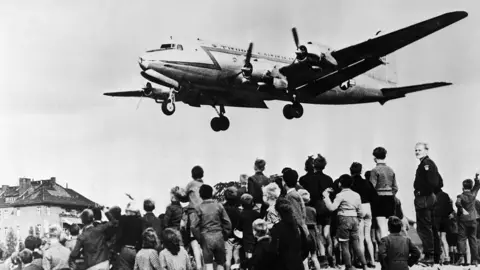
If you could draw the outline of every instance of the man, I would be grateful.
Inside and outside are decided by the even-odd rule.
[[[217,270],[223,270],[226,259],[225,239],[229,236],[232,229],[232,224],[227,213],[222,204],[217,202],[212,199],[213,193],[213,188],[208,185],[201,185],[199,192],[200,196],[203,200],[201,204],[196,207],[196,211],[193,217],[191,226],[195,237],[201,244],[205,264],[207,270],[213,270],[213,262],[215,261],[217,265]]]
[[[69,261],[71,265],[81,254],[83,251],[85,268],[91,270],[107,270],[110,268],[109,259],[109,251],[106,242],[107,230],[117,226],[117,221],[112,218],[111,214],[107,212],[106,215],[110,221],[107,223],[99,225],[95,227],[93,226],[94,216],[92,209],[85,209],[80,216],[81,220],[84,225],[83,231],[77,240],[75,247],[71,253]]]
[[[19,257],[23,265],[22,268],[24,270],[40,270],[44,269],[42,267],[35,264],[32,264],[33,258],[33,252],[30,250],[26,248],[19,253]]]
[[[260,212],[261,208],[263,204],[263,196],[262,187],[263,187],[269,184],[269,178],[265,176],[263,172],[264,172],[266,164],[265,160],[261,159],[257,159],[254,164],[255,175],[248,177],[247,191],[253,198],[255,206],[253,210]]]
[[[416,214],[417,230],[419,236],[422,242],[423,250],[425,257],[421,262],[427,264],[431,264],[435,261],[439,261],[440,249],[438,233],[434,225],[434,217],[433,213],[435,208],[436,198],[434,191],[439,188],[443,188],[443,182],[439,174],[437,167],[433,161],[429,158],[428,153],[429,148],[427,144],[422,142],[418,142],[415,147],[415,153],[420,162],[416,171],[416,174],[414,182],[414,202]]]
[[[62,231],[58,225],[54,224],[55,225],[50,225],[49,230],[49,240],[50,244],[48,248],[44,253],[43,258],[42,265],[44,270],[59,269],[69,269],[69,262],[68,264],[70,253],[70,249],[64,246],[60,242],[60,237]]]

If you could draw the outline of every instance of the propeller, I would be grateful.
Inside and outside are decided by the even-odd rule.
[[[242,70],[242,74],[245,78],[249,78],[251,75],[253,71],[253,67],[251,63],[251,59],[253,47],[253,43],[251,41],[247,50],[247,51],[245,59],[245,63],[241,70]]]
[[[307,50],[304,46],[300,46],[299,42],[299,38],[298,33],[296,27],[292,28],[292,34],[294,39],[295,45],[297,49],[296,53],[297,55],[297,59],[302,60],[307,56]]]
[[[292,32],[294,40],[297,50],[299,49],[299,40],[297,31],[295,27],[293,29],[292,27]]]

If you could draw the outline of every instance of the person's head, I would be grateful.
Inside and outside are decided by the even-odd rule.
[[[277,183],[271,183],[262,188],[263,194],[263,198],[264,202],[272,206],[280,196],[281,192],[281,190]]]
[[[283,175],[283,179],[285,184],[287,188],[295,188],[297,184],[298,178],[298,174],[295,170],[291,169],[289,170],[287,170]]]
[[[204,184],[201,187],[200,185],[199,192],[200,198],[203,200],[211,199],[213,196],[213,189],[210,185]]]
[[[93,211],[90,209],[87,209],[83,210],[80,216],[81,220],[84,225],[91,225],[93,223],[94,219]]]
[[[122,210],[121,209],[119,206],[112,206],[108,211],[113,217],[114,218],[117,220],[119,220],[120,219]]]
[[[237,201],[238,193],[237,188],[233,186],[231,186],[226,189],[224,193],[224,196],[227,202],[233,204]]]
[[[295,221],[293,215],[293,209],[290,203],[287,199],[281,197],[279,198],[278,198],[275,205],[275,209],[279,215],[281,220],[287,224],[291,226],[295,226]]]
[[[352,176],[359,175],[361,175],[362,169],[362,164],[357,162],[353,162],[350,167],[350,172]]]
[[[351,187],[353,183],[353,179],[350,175],[346,174],[344,174],[340,176],[339,181],[340,185],[342,189],[351,188]]]
[[[143,207],[144,211],[149,212],[153,212],[153,211],[155,208],[155,202],[151,199],[145,199],[143,205]]]
[[[307,190],[303,189],[299,189],[298,192],[305,204],[308,204],[310,201],[310,194]]]
[[[390,216],[388,220],[388,229],[390,233],[399,233],[401,230],[403,225],[401,220],[398,217],[394,216]]]
[[[147,249],[157,249],[159,244],[158,237],[156,234],[155,230],[151,228],[148,228],[143,232],[142,237],[142,248]]]
[[[80,231],[80,227],[76,224],[72,224],[69,229],[70,235],[73,236],[78,236]]]
[[[268,234],[268,230],[266,221],[263,219],[256,219],[252,224],[253,233],[254,235],[257,239],[265,236]]]
[[[263,172],[265,170],[266,162],[265,160],[261,159],[256,159],[254,164],[254,168],[255,172]]]
[[[292,168],[288,167],[284,167],[281,171],[282,175],[286,173],[284,172],[290,171],[288,170],[292,170]]]
[[[473,180],[469,179],[467,179],[462,182],[463,190],[466,191],[471,190],[473,187]]]
[[[373,150],[374,161],[377,162],[385,160],[387,153],[386,149],[382,147],[378,147]]]
[[[364,176],[366,180],[369,180],[371,175],[371,171],[369,170],[365,172]]]
[[[20,260],[23,264],[30,264],[33,260],[33,252],[31,250],[24,248],[26,249],[24,249],[18,253],[18,256]]]
[[[25,248],[30,250],[33,251],[36,249],[40,248],[40,247],[42,243],[41,239],[37,237],[31,235],[27,237],[24,242]]]
[[[415,154],[417,158],[417,159],[421,159],[427,156],[428,156],[428,152],[429,148],[428,144],[424,142],[418,142],[415,146]]]
[[[320,172],[324,170],[327,164],[327,161],[325,157],[320,154],[318,154],[316,158],[315,158],[313,162],[313,166],[315,171],[320,171]]]
[[[304,168],[307,173],[315,172],[314,171],[314,160],[313,156],[308,156],[306,161],[305,162],[305,168]]]
[[[254,204],[253,200],[253,196],[247,193],[244,194],[243,193],[240,199],[242,206],[245,209],[253,209],[253,204]]]
[[[62,231],[58,224],[53,224],[49,226],[49,236],[51,239],[54,238],[59,239]]]
[[[239,178],[239,181],[242,186],[245,185],[247,185],[248,179],[248,175],[246,174],[241,174]]]
[[[168,228],[163,231],[163,244],[166,249],[171,253],[174,255],[177,255],[180,249],[181,236],[179,231],[176,230],[171,228]]]
[[[204,176],[204,171],[202,167],[198,165],[197,165],[193,167],[191,171],[191,175],[194,180],[199,180],[203,178]]]
[[[130,201],[127,205],[125,209],[125,214],[129,216],[140,216],[140,209],[135,201]]]

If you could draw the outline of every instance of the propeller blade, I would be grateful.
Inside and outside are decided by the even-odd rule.
[[[292,27],[292,32],[295,44],[297,49],[299,48],[299,39],[297,31],[295,27],[293,29]]]
[[[245,64],[250,63],[251,58],[252,54],[253,46],[253,42],[250,42],[249,45],[246,56],[245,63]]]
[[[138,103],[137,104],[136,110],[138,110],[141,102],[143,98],[143,94],[140,98]]]

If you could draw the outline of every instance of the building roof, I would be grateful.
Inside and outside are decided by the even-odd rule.
[[[85,208],[91,206],[96,206],[97,204],[72,189],[65,188],[56,183],[55,179],[49,180],[31,181],[29,186],[23,194],[19,194],[20,190],[20,186],[8,187],[5,191],[0,193],[0,208],[5,207],[15,207],[33,205],[57,205],[75,208]],[[10,197],[15,197],[15,200],[10,202],[6,200]]]

